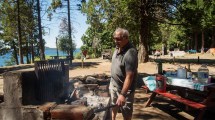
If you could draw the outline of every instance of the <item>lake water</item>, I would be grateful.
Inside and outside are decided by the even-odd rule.
[[[10,61],[11,57],[10,59],[11,55],[11,53],[9,53],[3,56],[0,56],[0,67],[1,67],[5,66],[5,62],[8,61]],[[50,56],[56,56],[57,54],[57,50],[55,49],[47,49],[49,50],[45,50],[45,55]],[[61,51],[58,51],[60,57],[61,56],[67,56],[67,54]],[[74,56],[81,51],[80,50],[79,48],[77,49],[73,52],[73,54]],[[24,58],[25,60],[25,57]]]

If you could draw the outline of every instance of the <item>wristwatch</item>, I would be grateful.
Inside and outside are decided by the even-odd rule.
[[[120,93],[121,96],[122,94],[125,98],[127,95],[127,93]]]

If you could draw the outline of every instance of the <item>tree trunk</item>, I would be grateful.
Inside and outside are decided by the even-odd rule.
[[[194,48],[197,52],[198,48],[198,33],[199,32],[195,31],[195,43]]]
[[[188,50],[192,49],[192,39],[193,41],[192,37],[193,39],[192,34],[188,39],[188,44],[189,42],[188,46]]]
[[[71,46],[72,46],[72,42],[71,31],[71,25],[70,12],[70,0],[67,0],[68,7],[67,5],[68,9],[68,28],[69,40],[71,40]],[[73,48],[71,47],[70,54],[70,65],[72,63],[73,57]]]
[[[183,49],[188,50],[189,48],[189,40],[187,40],[189,39],[185,40],[185,48]]]
[[[140,34],[139,48],[138,55],[138,61],[139,63],[148,62],[149,58],[148,53],[148,45],[147,47],[148,43],[148,33],[147,35],[148,31],[147,33],[148,29],[148,21],[145,16],[141,21],[141,26],[140,31],[139,35]]]
[[[56,47],[57,53],[57,57],[59,57],[58,46],[58,38],[56,36]]]
[[[19,1],[20,0],[17,0],[17,7],[18,11],[17,9],[18,13],[17,12],[18,20],[18,41],[19,51],[20,63],[23,64],[24,64],[23,57],[22,44],[22,39],[21,28],[20,15],[20,9],[19,4],[20,6]]]
[[[29,56],[29,50],[28,41],[30,40],[26,41],[26,59],[28,65],[30,63]],[[29,40],[29,37],[28,38]]]
[[[15,48],[17,48],[14,41],[12,41],[12,46],[13,52],[13,56],[15,59],[16,65],[19,65],[18,57],[17,53],[17,49]]]
[[[41,21],[40,8],[40,0],[37,0],[37,5],[38,17],[38,21],[39,35],[39,42],[40,56],[40,60],[45,60],[44,47],[44,43],[42,37],[42,32]]]
[[[195,32],[193,32],[192,37],[191,45],[191,49],[196,49],[194,48],[195,44]]]
[[[201,49],[201,53],[204,53],[204,42],[205,44],[204,37],[204,30],[202,30],[202,42]]]
[[[162,53],[163,57],[165,55],[167,55],[167,45],[165,41],[163,44],[162,42]]]
[[[34,64],[34,55],[35,57],[34,53],[34,50],[33,39],[31,42],[31,49],[32,61]]]
[[[215,48],[215,26],[213,26],[212,31],[212,42],[210,47],[213,48]]]
[[[140,34],[139,43],[138,57],[138,61],[139,63],[148,62],[149,58],[148,53],[148,37],[149,39],[148,34],[149,36],[148,32],[149,22],[145,11],[146,11],[145,5],[146,1],[141,1],[140,12],[140,25],[139,36]]]

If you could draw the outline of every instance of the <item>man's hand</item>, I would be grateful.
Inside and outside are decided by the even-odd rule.
[[[125,97],[123,95],[119,95],[117,100],[116,103],[118,106],[124,106],[126,101]]]

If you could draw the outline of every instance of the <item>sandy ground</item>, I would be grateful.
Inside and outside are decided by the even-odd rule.
[[[76,63],[80,63],[76,66],[70,69],[69,74],[70,77],[73,77],[85,75],[99,74],[104,73],[109,75],[110,73],[111,62],[109,60],[97,59],[87,59],[84,61],[84,65],[83,68],[82,68],[80,60],[75,60],[72,62]],[[158,70],[157,68],[157,64],[154,62],[148,62],[146,63],[140,63],[138,66],[138,71],[139,73],[152,74],[156,74]],[[177,63],[173,64],[167,63],[163,63],[162,68],[163,66],[163,70],[178,70],[176,69],[180,67],[178,66],[186,67],[187,69],[188,65],[189,64],[181,64]],[[194,72],[198,71],[198,68],[202,65],[198,64],[191,64],[190,67],[191,71]],[[208,69],[210,74],[215,75],[215,72],[214,65],[207,66]]]
[[[171,112],[167,109],[172,109],[171,107],[169,108],[170,105],[161,101],[160,102],[160,103],[154,106],[158,105],[158,107],[152,107],[144,108],[144,104],[147,100],[148,96],[149,98],[150,93],[148,94],[144,93],[144,90],[137,88],[135,96],[134,111],[132,120],[173,120],[178,119],[183,120],[194,119],[194,117],[181,110],[177,109],[177,107],[175,107],[173,111],[180,111],[176,113],[175,113],[171,111]],[[110,73],[111,62],[109,60],[97,59],[87,59],[85,62],[86,65],[82,68],[80,62],[82,61],[75,60],[74,62],[80,63],[79,64],[79,65],[71,69],[70,68],[69,75],[71,80],[73,78],[72,77],[88,75],[105,73],[109,75]],[[143,74],[145,76],[155,74],[158,72],[157,65],[155,62],[148,62],[146,63],[142,63],[138,65],[138,72],[139,74]],[[187,67],[188,64],[173,64],[172,64],[167,63],[163,64],[163,70],[176,70],[179,66]],[[201,65],[193,64],[192,63],[190,67],[193,72],[196,72]],[[215,74],[215,71],[214,66],[208,66],[208,68],[210,72],[210,74]],[[121,114],[117,114],[117,120],[122,120],[123,118]],[[162,104],[166,104],[164,109],[161,108],[163,107],[159,108],[159,107],[159,104]]]
[[[144,104],[151,93],[147,94],[142,89],[138,88],[135,95],[134,112],[132,120],[171,120],[178,119],[182,120],[193,119],[193,117],[189,115],[182,111],[178,112],[176,116],[174,116],[170,115],[168,111],[160,109],[157,109],[160,107],[152,107],[144,108]],[[110,75],[110,71],[111,63],[109,60],[105,60],[98,58],[100,59],[86,59],[84,62],[83,68],[80,60],[74,60],[73,63],[73,67],[70,68],[69,73],[70,81],[73,77],[97,74],[105,74]],[[142,63],[138,65],[138,70],[139,74],[144,74],[144,76],[154,74],[156,74],[158,70],[157,69],[157,64],[154,62],[148,62],[146,63]],[[164,64],[163,65],[163,70],[176,70],[179,66],[179,64],[172,64],[166,63]],[[200,66],[201,65],[191,64],[191,71],[196,72]],[[3,81],[1,75],[0,78],[0,94],[3,94]],[[214,66],[210,65],[212,66],[208,66],[210,73],[215,75],[215,71]],[[119,114],[117,116],[117,120],[122,120],[122,116],[123,115]],[[184,66],[183,67],[187,66],[187,64],[180,64],[180,66]],[[186,116],[185,118],[179,116]],[[155,106],[160,106],[156,104],[155,104]]]

